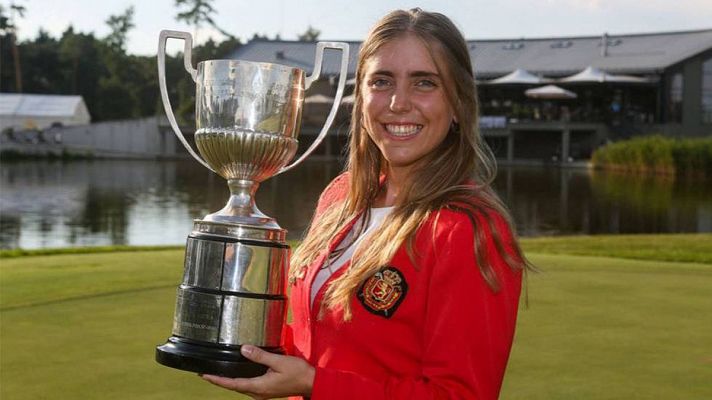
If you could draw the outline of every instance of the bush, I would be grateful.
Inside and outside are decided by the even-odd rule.
[[[640,137],[607,145],[596,150],[591,158],[595,167],[639,173],[674,174],[705,176],[712,176],[712,138],[674,139],[658,135]]]

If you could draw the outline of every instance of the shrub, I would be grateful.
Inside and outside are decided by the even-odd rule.
[[[652,135],[613,143],[597,149],[592,156],[594,167],[640,173],[673,174],[679,174],[705,176],[712,176],[712,138],[673,139],[658,135]]]

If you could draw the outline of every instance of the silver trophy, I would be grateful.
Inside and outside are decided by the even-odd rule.
[[[255,205],[255,192],[262,181],[293,168],[311,154],[324,138],[333,121],[343,94],[349,58],[349,48],[347,43],[317,42],[314,70],[308,77],[302,69],[275,64],[228,60],[204,60],[194,69],[191,61],[192,39],[190,33],[165,30],[160,33],[158,53],[159,84],[166,114],[175,133],[191,155],[204,166],[226,179],[231,194],[225,208],[194,221],[193,230],[187,240],[183,280],[178,287],[172,335],[167,342],[156,349],[156,360],[163,365],[184,370],[233,377],[250,377],[264,374],[267,368],[243,358],[239,351],[241,344],[251,344],[276,353],[284,353],[282,333],[286,315],[286,295],[284,282],[290,251],[285,239],[286,233],[273,218],[263,214]],[[294,163],[287,165],[296,153],[305,90],[319,77],[325,48],[342,50],[339,82],[333,105],[324,126],[313,144]],[[184,39],[184,65],[196,84],[196,123],[195,142],[202,159],[190,146],[177,125],[167,93],[165,74],[165,47],[168,38]]]

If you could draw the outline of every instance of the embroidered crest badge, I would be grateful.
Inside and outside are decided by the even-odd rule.
[[[389,318],[393,315],[406,295],[408,286],[401,272],[391,266],[386,266],[364,282],[358,292],[357,296],[360,301],[368,311],[374,314]]]

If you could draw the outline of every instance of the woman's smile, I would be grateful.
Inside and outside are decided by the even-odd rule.
[[[420,133],[424,125],[418,124],[412,124],[404,123],[402,124],[383,124],[386,130],[390,135],[395,137],[399,139],[409,139]]]

